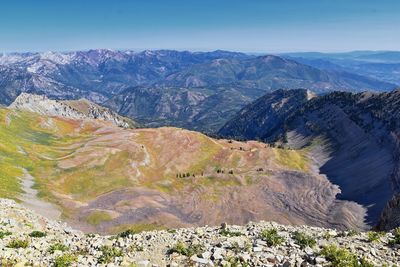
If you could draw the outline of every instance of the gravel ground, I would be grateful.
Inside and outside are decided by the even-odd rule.
[[[86,234],[72,229],[63,223],[48,220],[11,200],[0,199],[0,266],[272,266],[400,266],[400,245],[388,244],[395,238],[393,233],[376,234],[376,241],[369,241],[374,234],[365,232],[342,231],[304,226],[292,227],[269,222],[250,223],[244,226],[223,225],[219,227],[206,227],[178,229],[137,233],[127,233],[116,236],[103,236],[95,234]],[[352,264],[348,262],[343,265],[337,265],[332,257],[323,248],[333,244],[337,248],[345,248],[350,258],[355,259]],[[40,238],[40,233],[31,233],[37,230],[46,235]],[[357,261],[359,265],[353,265]]]

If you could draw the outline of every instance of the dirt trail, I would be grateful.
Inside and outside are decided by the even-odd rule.
[[[24,192],[21,196],[20,199],[23,205],[33,210],[43,216],[49,219],[54,220],[59,220],[61,213],[55,205],[40,199],[37,195],[38,195],[38,191],[36,189],[32,188],[35,183],[34,181],[34,177],[30,175],[26,169],[23,169],[24,173],[23,177],[21,177],[21,185]]]

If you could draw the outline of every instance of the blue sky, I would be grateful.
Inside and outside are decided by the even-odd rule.
[[[96,48],[125,49],[170,49],[202,51],[220,49],[250,52],[328,51],[373,50],[400,50],[400,0],[206,0],[197,1],[185,0],[115,0],[111,1],[101,0],[64,0],[26,0],[1,0],[0,5],[0,52],[25,51],[63,51]]]

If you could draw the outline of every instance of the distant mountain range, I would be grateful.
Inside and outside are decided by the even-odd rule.
[[[57,99],[76,99],[85,98],[96,103],[105,105],[122,114],[149,126],[172,125],[209,132],[215,132],[238,111],[247,104],[268,92],[279,89],[308,88],[317,93],[324,93],[336,90],[358,92],[367,90],[380,91],[387,91],[397,87],[394,83],[386,82],[338,69],[318,68],[302,64],[292,60],[270,55],[264,56],[256,56],[240,53],[223,51],[205,52],[184,52],[166,50],[135,52],[129,51],[90,50],[65,53],[37,53],[9,54],[0,56],[0,104],[8,105],[22,92],[45,95]]]
[[[292,149],[306,149],[309,155],[319,167],[321,173],[326,174],[329,180],[340,187],[341,193],[338,199],[354,201],[362,205],[368,209],[366,220],[370,225],[378,225],[382,230],[400,226],[400,180],[399,176],[400,160],[400,89],[389,93],[374,93],[368,92],[355,94],[346,92],[335,92],[320,96],[313,96],[308,90],[295,90],[289,91],[279,90],[272,93],[267,94],[243,108],[218,132],[222,137],[242,139],[259,139]]]
[[[286,58],[292,59],[301,63],[315,67],[324,70],[330,70],[354,73],[368,77],[391,83],[400,84],[400,52],[396,51],[357,51],[359,52],[339,53],[295,53],[283,54],[282,56]]]

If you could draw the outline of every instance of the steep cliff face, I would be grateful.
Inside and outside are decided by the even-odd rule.
[[[379,219],[379,223],[377,225],[377,229],[385,231],[393,229],[400,226],[400,195],[399,193],[395,195],[394,195],[392,199],[388,202]]]
[[[279,134],[281,140],[292,147],[309,147],[310,155],[316,159],[320,166],[320,171],[328,176],[331,182],[338,185],[341,189],[340,199],[351,200],[361,204],[368,208],[367,222],[371,225],[376,224],[380,214],[387,202],[392,197],[394,190],[391,177],[396,165],[393,155],[393,145],[385,137],[389,138],[390,132],[385,128],[385,123],[376,117],[366,108],[371,106],[363,102],[365,95],[337,94],[313,100],[306,104],[304,108],[289,118],[284,125],[285,132]]]
[[[356,94],[340,92],[336,92],[310,99],[289,112],[284,106],[282,110],[273,110],[266,108],[254,118],[272,118],[281,112],[285,114],[285,118],[279,122],[263,123],[257,121],[242,119],[249,125],[254,125],[260,135],[249,135],[244,129],[233,134],[249,138],[256,137],[265,140],[279,143],[297,149],[307,149],[322,173],[327,175],[330,181],[340,187],[341,191],[338,199],[354,201],[368,208],[366,222],[374,227],[377,223],[384,229],[385,222],[379,223],[380,216],[386,205],[399,190],[399,156],[400,110],[400,89],[389,93],[362,93]],[[244,115],[258,112],[259,108],[255,105],[252,111],[247,110]],[[278,105],[285,97],[277,99],[267,105]],[[397,221],[391,222],[385,221],[392,226],[398,226]],[[390,206],[392,210],[397,202],[395,201]],[[240,115],[235,121],[241,121]],[[272,131],[269,125],[273,125]]]
[[[111,122],[120,127],[126,128],[135,127],[136,124],[131,120],[123,117],[111,110],[93,103],[85,99],[64,101],[58,100],[53,100],[48,98],[44,95],[36,95],[25,93],[21,93],[8,108],[29,111],[49,116],[56,116],[74,119],[98,119]]]
[[[312,92],[304,89],[294,90],[283,90],[281,89],[261,97],[248,105],[241,110],[219,130],[219,134],[225,137],[244,139],[246,140],[259,138],[265,136],[274,131],[280,126],[287,116],[297,109],[310,99],[315,96]]]

